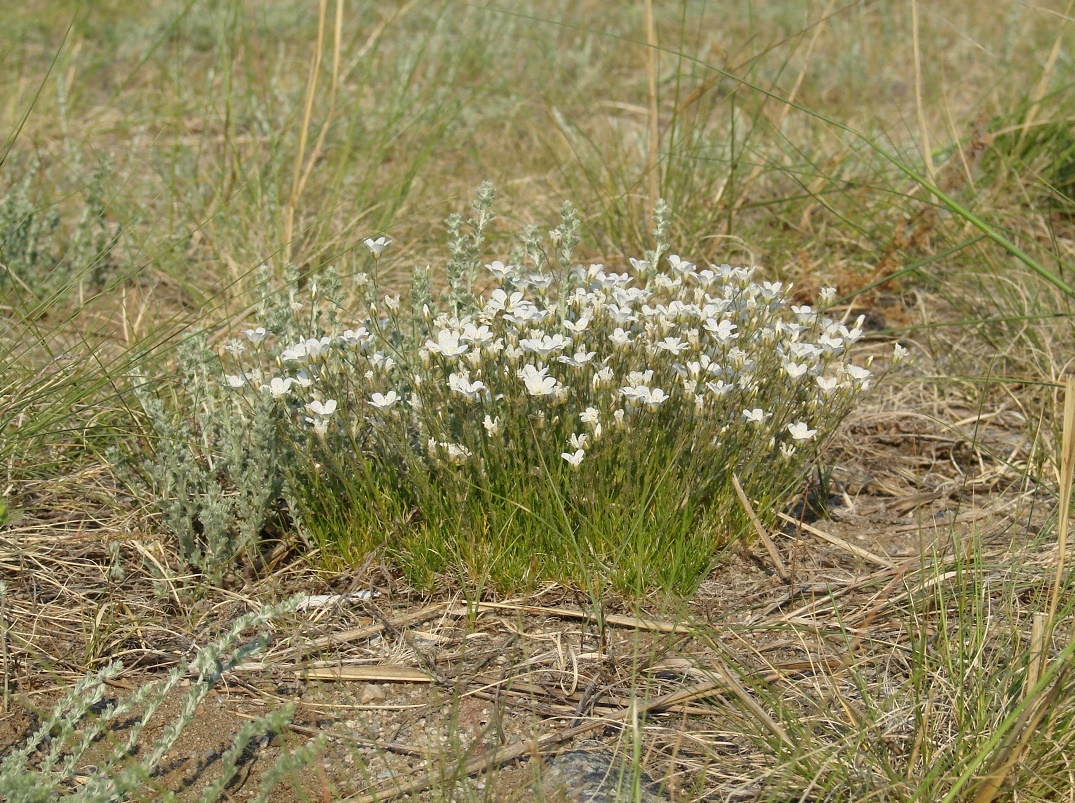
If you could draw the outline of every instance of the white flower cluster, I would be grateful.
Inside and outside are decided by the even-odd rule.
[[[423,335],[410,347],[402,345],[399,297],[385,300],[388,318],[372,318],[336,334],[313,333],[304,340],[283,344],[274,358],[267,350],[268,331],[261,327],[244,332],[251,345],[277,369],[227,376],[225,383],[238,389],[252,384],[285,401],[324,439],[338,421],[352,434],[394,424],[416,451],[421,443],[429,459],[460,465],[489,456],[489,450],[522,431],[541,432],[559,440],[553,450],[573,470],[613,435],[623,443],[645,433],[686,426],[707,434],[714,449],[726,443],[794,458],[799,448],[831,432],[856,395],[868,389],[872,372],[851,362],[851,346],[862,337],[862,318],[850,323],[793,303],[781,282],[754,282],[755,269],[725,265],[701,267],[672,254],[661,269],[643,260],[631,260],[632,270],[615,272],[599,264],[578,267],[559,278],[496,261],[485,266],[495,286],[486,289],[469,314],[427,313]],[[368,241],[369,248],[378,258],[388,241]],[[822,307],[832,303],[834,291],[822,293]]]

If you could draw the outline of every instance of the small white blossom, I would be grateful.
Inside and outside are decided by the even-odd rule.
[[[592,378],[592,384],[595,389],[609,386],[614,382],[615,376],[611,367],[607,366],[597,371]]]
[[[748,410],[743,410],[742,415],[748,422],[755,423],[764,423],[762,422],[772,414],[766,412],[760,408],[755,408]]]
[[[490,415],[486,414],[484,418],[483,425],[487,433],[491,437],[496,436],[501,430],[501,420],[499,416],[493,419]]]
[[[391,242],[386,236],[380,236],[375,240],[371,238],[364,239],[364,244],[374,257],[378,258]]]
[[[588,444],[589,438],[589,434],[572,434],[569,438],[569,444],[571,448],[577,450],[586,448]]]
[[[652,388],[649,393],[648,397],[643,401],[649,409],[655,409],[670,398],[662,388]]]
[[[908,349],[904,348],[901,344],[897,342],[894,347],[893,355],[892,359],[893,363],[897,363],[906,358],[909,353]]]
[[[317,437],[323,439],[327,436],[328,424],[328,420],[321,418],[311,418],[307,417],[306,419],[312,426]]]
[[[594,407],[587,407],[580,415],[581,422],[590,426],[595,426],[600,424],[600,415],[598,409]]]
[[[398,392],[391,390],[386,394],[382,394],[378,392],[373,393],[370,399],[370,403],[375,407],[379,409],[386,410],[394,406],[399,399]]]
[[[238,375],[226,375],[225,378],[226,384],[233,388],[239,388],[245,385],[248,380],[247,374],[240,374]]]
[[[581,463],[585,456],[585,452],[583,449],[579,449],[572,453],[566,453],[568,452],[561,453],[561,457],[573,467],[578,467]]]
[[[460,356],[468,350],[469,346],[465,343],[460,343],[460,333],[449,329],[445,329],[437,332],[437,341],[426,340],[425,347],[432,353],[436,353],[448,358]]]
[[[538,337],[520,339],[519,344],[525,351],[535,353],[544,358],[567,347],[571,344],[571,339],[559,333],[552,335],[545,335]]]
[[[505,265],[501,260],[496,260],[491,263],[486,264],[485,268],[491,272],[498,281],[502,281],[508,276],[512,274],[515,270],[515,265]]]
[[[648,402],[651,396],[651,389],[645,385],[640,384],[632,386],[631,385],[625,386],[620,389],[622,396],[630,403],[640,404]]]
[[[809,429],[807,423],[800,421],[788,425],[787,427],[792,437],[796,441],[809,441],[817,434],[817,429]]]
[[[804,376],[808,370],[808,366],[805,364],[791,362],[787,362],[783,364],[783,369],[791,379],[798,379]]]
[[[618,326],[610,336],[610,341],[615,348],[620,349],[624,348],[631,343],[631,335]]]
[[[293,379],[293,382],[297,385],[303,388],[308,388],[312,386],[314,381],[312,377],[304,370],[300,370]]]
[[[256,345],[263,341],[270,333],[265,327],[260,326],[253,329],[246,329],[243,333],[252,343]]]
[[[465,372],[461,374],[455,373],[450,374],[449,379],[449,385],[450,389],[464,396],[469,401],[474,401],[478,399],[482,392],[486,390],[485,384],[479,380],[470,381],[468,376]]]
[[[558,358],[559,362],[575,367],[581,367],[589,363],[597,353],[591,350],[590,352],[576,352],[574,356],[562,355]]]
[[[578,321],[574,322],[566,319],[562,321],[565,328],[577,334],[583,332],[588,328],[591,319],[588,317],[581,317]]]
[[[670,336],[655,344],[656,350],[663,350],[677,356],[683,351],[689,348],[688,344],[677,338]]]
[[[280,398],[286,395],[289,391],[293,380],[289,377],[285,378],[277,377],[272,377],[268,386],[271,394],[274,398]]]
[[[309,402],[306,406],[311,413],[322,418],[328,418],[337,410],[337,401],[334,399],[329,399],[323,403],[317,400]]]
[[[818,376],[815,379],[823,395],[828,396],[838,388],[839,382],[838,378],[834,377],[828,377]]]
[[[368,340],[370,336],[368,331],[365,326],[360,326],[357,330],[348,329],[343,332],[340,339],[347,345],[352,347],[359,346]]]

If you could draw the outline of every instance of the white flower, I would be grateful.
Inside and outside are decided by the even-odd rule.
[[[792,356],[809,364],[817,361],[821,356],[823,352],[821,348],[811,343],[799,342],[789,343],[787,347]]]
[[[437,332],[437,343],[427,339],[425,346],[431,353],[437,353],[449,358],[459,356],[466,352],[470,346],[460,342],[460,333],[450,329],[444,329]]]
[[[839,384],[839,380],[834,377],[828,377],[818,376],[815,379],[823,395],[827,396],[836,390]]]
[[[728,319],[723,319],[718,322],[715,319],[711,318],[704,323],[704,328],[708,331],[723,345],[725,345],[739,336],[736,330],[737,326]]]
[[[394,359],[380,351],[377,351],[367,357],[368,363],[376,370],[384,372],[390,371],[396,364]]]
[[[668,395],[660,388],[652,388],[649,393],[648,397],[644,401],[647,406],[651,409],[655,409],[669,399]]]
[[[449,377],[449,385],[450,389],[466,397],[470,402],[478,399],[480,395],[486,388],[485,384],[479,380],[470,381],[468,375],[465,373],[452,373]]]
[[[391,311],[396,311],[400,308],[401,298],[399,294],[396,294],[391,296],[386,295],[383,300],[386,307]]]
[[[399,399],[398,393],[391,389],[387,394],[373,393],[370,399],[370,403],[376,408],[384,410],[390,409]]]
[[[248,339],[254,344],[258,344],[268,336],[271,333],[263,327],[260,326],[254,329],[247,329],[243,332]]]
[[[532,274],[527,277],[527,284],[536,288],[539,290],[545,290],[549,288],[553,281],[553,277],[549,275]]]
[[[826,287],[821,290],[819,294],[819,305],[822,307],[828,307],[834,302],[837,294],[836,288],[830,287]]]
[[[505,265],[501,260],[496,260],[485,265],[486,269],[490,271],[498,281],[502,281],[515,270],[515,265]]]
[[[560,386],[554,377],[548,377],[541,375],[530,375],[523,378],[526,389],[529,394],[533,396],[547,396],[555,394]]]
[[[592,384],[595,389],[613,384],[615,376],[611,367],[606,366],[596,372],[592,378]]]
[[[790,459],[794,456],[796,452],[796,448],[792,445],[788,443],[780,443],[780,450],[782,454],[785,458]]]
[[[689,347],[688,344],[674,337],[669,336],[655,345],[656,349],[670,352],[674,355],[678,355]]]
[[[748,422],[757,423],[761,423],[771,415],[760,408],[754,408],[750,410],[743,410],[742,415]]]
[[[822,346],[827,353],[840,353],[843,349],[843,340],[840,336],[833,337],[826,333],[817,338],[819,345]]]
[[[798,379],[804,376],[808,370],[808,366],[805,364],[791,362],[787,362],[783,364],[783,369],[791,379]]]
[[[892,360],[894,364],[901,361],[908,355],[909,351],[897,342],[895,345]]]
[[[591,319],[588,317],[580,317],[578,321],[573,322],[564,318],[563,323],[564,327],[577,334],[583,332],[588,328]]]
[[[644,273],[649,270],[652,266],[650,262],[645,260],[640,260],[633,258],[629,258],[629,261],[634,269],[638,273]]]
[[[589,363],[597,353],[591,350],[590,352],[577,352],[573,357],[565,355],[561,355],[558,359],[559,362],[575,367],[581,367]]]
[[[461,339],[473,344],[483,344],[493,339],[494,336],[488,325],[477,326],[469,321],[464,324]]]
[[[322,439],[326,437],[328,428],[328,420],[321,418],[311,418],[307,417],[306,420],[308,423],[312,424],[316,435]]]
[[[239,388],[245,385],[248,379],[245,373],[238,375],[226,375],[225,378],[227,384],[233,388]]]
[[[868,385],[868,380],[871,375],[870,370],[851,364],[844,366],[844,371],[847,376],[864,390]]]
[[[323,403],[317,400],[309,402],[306,406],[308,410],[315,415],[323,418],[327,418],[333,414],[337,408],[337,401],[332,398]]]
[[[347,329],[342,333],[341,338],[346,345],[351,346],[357,346],[361,345],[369,339],[369,333],[365,326],[360,326],[357,330]]]
[[[561,457],[573,467],[578,467],[581,463],[585,456],[585,451],[582,449],[578,449],[573,454],[568,452],[561,453]]]
[[[735,389],[735,385],[727,383],[722,379],[715,382],[711,381],[706,382],[706,387],[713,393],[718,396],[724,396],[731,392]]]
[[[632,371],[627,374],[627,385],[648,385],[653,377],[653,372],[650,368],[644,371]]]
[[[572,449],[579,450],[584,449],[588,446],[589,434],[572,434],[569,438],[569,444]]]
[[[587,407],[580,415],[581,422],[590,426],[594,426],[599,425],[600,419],[600,415],[598,409],[593,407]]]
[[[565,338],[561,333],[557,333],[551,336],[545,335],[538,337],[520,339],[519,344],[525,351],[535,353],[544,358],[555,352],[560,351],[572,344],[570,338]]]
[[[289,391],[293,380],[290,378],[273,377],[270,381],[268,388],[271,394],[275,398],[280,398],[286,395]]]
[[[630,403],[638,404],[648,402],[651,396],[651,389],[647,386],[639,384],[634,386],[625,386],[620,389],[622,396]]]
[[[694,264],[680,258],[678,255],[672,254],[667,257],[667,260],[671,268],[678,273],[685,274],[689,274],[694,272],[695,268]]]
[[[308,355],[305,342],[300,342],[292,346],[286,347],[283,351],[281,356],[284,361],[303,361]]]
[[[610,341],[615,348],[623,348],[631,343],[631,336],[621,328],[617,327],[610,337]]]
[[[807,423],[800,421],[788,425],[787,427],[792,437],[796,441],[809,441],[816,435],[817,431],[809,429]]]
[[[385,249],[391,242],[391,240],[384,236],[380,236],[375,240],[370,238],[364,239],[364,244],[374,257],[378,258]]]
[[[488,435],[492,437],[498,434],[501,429],[501,420],[498,415],[495,419],[487,414],[484,418],[483,425]]]
[[[292,381],[297,385],[304,388],[308,388],[312,386],[314,381],[312,377],[304,370],[300,370],[295,376]]]
[[[484,311],[488,313],[494,313],[498,311],[511,312],[524,302],[524,294],[519,291],[514,292],[509,296],[507,292],[497,287],[491,294],[484,307]]]

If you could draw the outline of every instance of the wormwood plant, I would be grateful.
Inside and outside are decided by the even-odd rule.
[[[862,336],[861,323],[840,322],[823,313],[835,293],[824,292],[820,309],[793,305],[783,284],[754,281],[754,268],[696,265],[668,251],[668,206],[657,205],[653,250],[617,269],[575,263],[579,216],[565,203],[561,224],[544,239],[530,228],[508,263],[492,261],[477,275],[483,230],[492,218],[492,187],[483,186],[468,230],[457,218],[448,222],[452,258],[445,292],[434,298],[428,269],[416,271],[409,302],[380,292],[376,273],[388,239],[367,240],[374,271],[356,277],[365,298],[364,310],[342,314],[335,275],[309,285],[307,295],[273,293],[261,310],[265,325],[244,332],[252,348],[231,344],[237,371],[220,378],[243,403],[234,409],[255,410],[272,398],[291,445],[285,471],[296,514],[320,544],[351,560],[381,545],[421,584],[456,571],[469,584],[521,585],[546,577],[640,594],[657,587],[687,592],[705,575],[718,551],[744,532],[746,521],[731,480],[736,476],[766,516],[782,505],[872,375],[851,361],[850,347]]]
[[[134,377],[134,390],[149,423],[150,432],[139,465],[157,503],[166,527],[176,536],[181,556],[193,567],[204,573],[209,581],[217,584],[239,554],[252,558],[256,543],[281,491],[277,418],[280,412],[269,395],[239,399],[222,387],[220,358],[208,348],[204,332],[189,337],[177,351],[178,373],[172,403],[167,404],[145,377]]]
[[[253,629],[264,630],[271,620],[297,607],[297,598],[240,616],[216,642],[200,650],[191,662],[183,662],[161,680],[144,685],[124,699],[113,699],[107,683],[122,673],[122,664],[113,662],[95,674],[86,676],[67,691],[24,743],[0,760],[0,799],[14,803],[31,803],[58,799],[89,803],[124,800],[144,794],[156,770],[195,716],[198,707],[225,671],[265,647],[265,633],[247,641],[243,635]],[[220,760],[220,774],[205,787],[197,800],[208,803],[219,798],[238,770],[240,757],[253,741],[268,732],[279,735],[292,717],[292,706],[287,705],[243,725]],[[319,746],[313,742],[282,756],[262,779],[256,800],[264,802],[285,774],[310,762]],[[165,699],[187,677],[193,679],[183,699],[177,718],[163,727],[159,736],[149,745],[140,739]],[[83,785],[75,784],[75,779],[89,762],[95,769]],[[153,799],[165,801],[177,799],[171,791],[153,790]],[[122,724],[126,733],[115,729]]]
[[[81,196],[77,221],[66,221],[56,206],[46,203],[34,190],[34,181],[39,165],[33,160],[27,166],[22,175],[0,194],[0,291],[15,289],[42,300],[53,294],[61,294],[81,282],[84,286],[99,287],[104,283],[109,267],[110,256],[120,236],[108,223],[104,204],[106,183],[112,174],[110,163],[103,161],[87,179]]]

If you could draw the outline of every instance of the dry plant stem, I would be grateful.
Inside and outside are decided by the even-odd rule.
[[[313,147],[298,185],[296,200],[301,197],[308,179],[320,155],[329,127],[334,116],[340,71],[340,60],[342,44],[343,10],[343,0],[337,0],[335,16],[332,67],[328,110],[319,132],[317,141]]]
[[[284,247],[284,262],[288,263],[291,259],[295,212],[301,192],[303,180],[303,165],[305,161],[305,153],[317,83],[323,56],[324,32],[327,13],[327,0],[320,0],[318,31],[315,53],[311,63],[310,74],[306,94],[304,111],[295,158],[293,180],[285,214]]]
[[[1020,141],[1034,124],[1043,98],[1048,88],[1065,35],[1067,32],[1062,25],[1058,31],[1038,82],[1031,96],[1033,101],[1021,128]],[[1071,19],[1072,11],[1075,6],[1075,0],[1070,0],[1063,15],[1066,21]]]
[[[776,119],[772,126],[773,130],[778,131],[783,130],[786,119],[792,108],[791,102],[795,100],[807,74],[810,57],[814,50],[827,21],[832,15],[836,0],[830,0],[819,21],[815,26],[809,43],[803,56],[804,65],[800,71],[792,88],[787,97],[788,102],[781,105]],[[741,184],[741,191],[733,206],[733,210],[738,212],[751,196],[745,189],[756,182],[766,168],[760,163],[754,166],[749,174]],[[818,191],[824,183],[824,179],[818,178]]]
[[[648,208],[647,216],[652,217],[660,191],[659,170],[659,115],[657,91],[658,48],[652,0],[645,0],[645,13],[649,102],[649,135],[647,165],[647,170],[649,181]]]
[[[1065,398],[1063,420],[1062,448],[1060,457],[1058,533],[1058,551],[1056,572],[1048,610],[1046,644],[1050,641],[1055,622],[1055,617],[1066,560],[1066,553],[1069,524],[1072,484],[1075,477],[1075,377],[1068,377],[1065,386]]]
[[[719,681],[708,681],[643,702],[635,702],[610,715],[534,739],[524,741],[500,751],[472,760],[463,766],[461,774],[468,776],[489,770],[528,755],[537,756],[552,746],[607,726],[627,721],[630,717],[664,709],[694,700],[710,696],[729,687],[730,681],[727,675]],[[434,773],[377,792],[343,799],[338,803],[377,803],[420,792],[436,784],[441,778],[440,774]]]
[[[891,560],[876,555],[864,549],[855,546],[837,537],[827,533],[812,526],[801,522],[794,518],[783,513],[778,513],[778,517],[801,528],[802,530],[843,549],[865,560],[887,569],[896,568],[898,564]]]
[[[294,673],[296,677],[306,680],[384,682],[415,683],[431,683],[435,679],[426,672],[404,666],[378,665],[297,670]]]
[[[776,571],[782,582],[789,582],[789,575],[772,541],[759,520],[738,479],[733,474],[732,482],[738,497],[754,528],[765,547],[774,565]]]
[[[1065,386],[1062,445],[1060,459],[1057,566],[1047,616],[1035,615],[1032,636],[1030,663],[1026,687],[1030,695],[1041,674],[1045,672],[1049,645],[1052,639],[1060,589],[1064,574],[1073,476],[1075,472],[1075,377],[1068,377]],[[974,803],[991,803],[1013,768],[1020,760],[1031,737],[1038,728],[1059,696],[1070,666],[1067,662],[1059,671],[1051,686],[1040,691],[1034,698],[1027,701],[1026,707],[999,749],[988,774],[975,795]],[[1034,639],[1040,635],[1040,643],[1035,644]],[[1075,637],[1075,625],[1070,637]]]
[[[912,18],[912,38],[917,119],[921,138],[921,149],[927,176],[932,183],[936,182],[935,170],[931,152],[925,116],[925,110],[922,97],[922,80],[918,6],[917,0],[912,0],[911,6]]]

